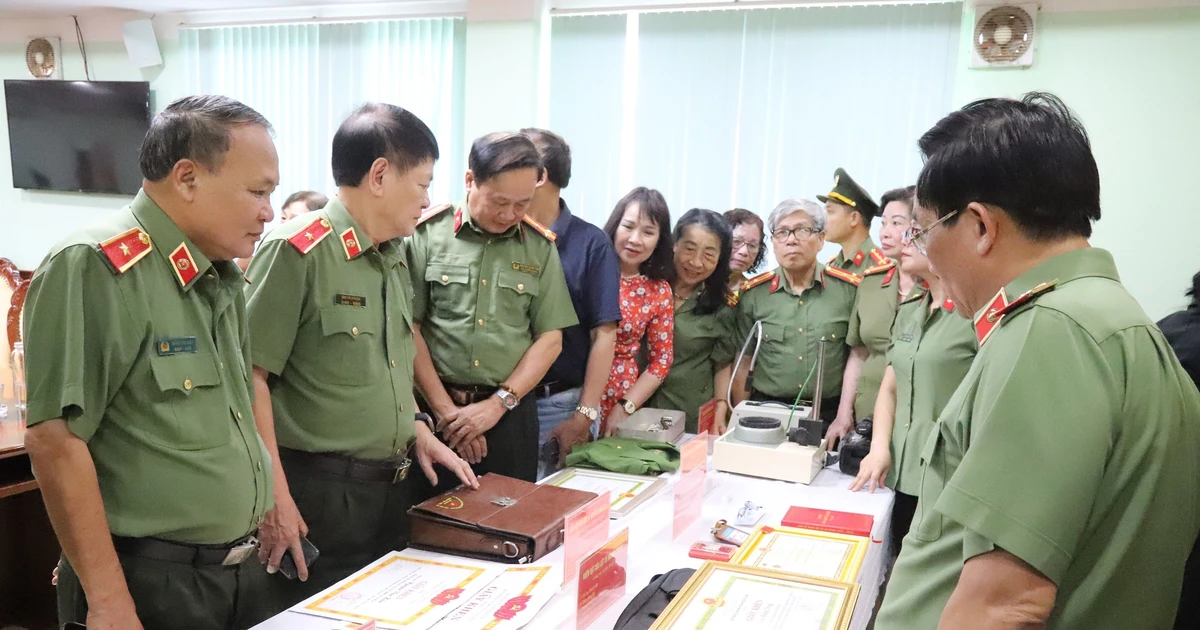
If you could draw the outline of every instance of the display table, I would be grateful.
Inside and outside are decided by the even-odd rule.
[[[10,625],[39,630],[49,630],[56,625],[55,592],[51,582],[51,573],[59,557],[60,551],[26,453],[23,446],[24,430],[11,417],[0,423],[0,628]],[[9,414],[15,413],[10,404]]]
[[[678,473],[669,476],[668,485],[628,516],[611,521],[610,531],[613,535],[626,526],[630,531],[628,582],[626,595],[589,626],[592,630],[611,629],[625,606],[655,575],[680,567],[699,567],[703,561],[687,556],[689,545],[698,540],[712,541],[709,529],[718,519],[733,521],[740,507],[748,500],[763,505],[765,514],[759,524],[778,525],[788,507],[795,505],[874,515],[873,538],[859,575],[860,591],[851,628],[859,630],[867,627],[886,569],[889,524],[893,495],[890,490],[852,493],[847,490],[852,479],[831,466],[821,471],[809,486],[712,471],[708,473],[707,490],[700,519],[676,540],[672,541],[673,487],[680,477]],[[563,591],[554,597],[526,628],[533,630],[553,630],[575,628],[573,591]],[[256,627],[263,630],[328,630],[337,623],[328,619],[286,611]],[[538,562],[562,563],[564,553],[561,548]]]

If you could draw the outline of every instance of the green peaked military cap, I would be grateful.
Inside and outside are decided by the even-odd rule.
[[[835,172],[833,187],[827,195],[817,195],[817,199],[823,203],[831,200],[851,207],[863,214],[868,219],[873,218],[879,214],[879,207],[868,192],[855,182],[843,168],[837,168]]]

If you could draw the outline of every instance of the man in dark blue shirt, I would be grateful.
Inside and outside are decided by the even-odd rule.
[[[569,183],[571,171],[570,147],[559,135],[540,129],[525,129],[521,132],[535,144],[542,158],[543,174],[527,214],[553,231],[567,283],[579,324],[563,330],[562,351],[535,391],[537,396],[540,432],[539,443],[544,450],[550,441],[557,440],[558,462],[542,460],[539,466],[539,479],[562,466],[567,454],[576,446],[587,442],[598,430],[600,399],[609,376],[614,355],[617,323],[620,319],[620,270],[617,255],[605,233],[597,227],[571,214],[560,194]]]

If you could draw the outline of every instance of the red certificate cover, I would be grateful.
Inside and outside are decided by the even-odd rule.
[[[870,538],[874,519],[872,515],[793,506],[789,508],[782,520],[782,526],[855,535]]]

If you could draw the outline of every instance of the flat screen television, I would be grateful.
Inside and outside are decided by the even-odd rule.
[[[139,150],[150,123],[149,83],[144,82],[29,80],[4,80],[13,181],[13,187],[22,189],[93,192],[133,195],[138,192],[142,180],[138,163]]]

